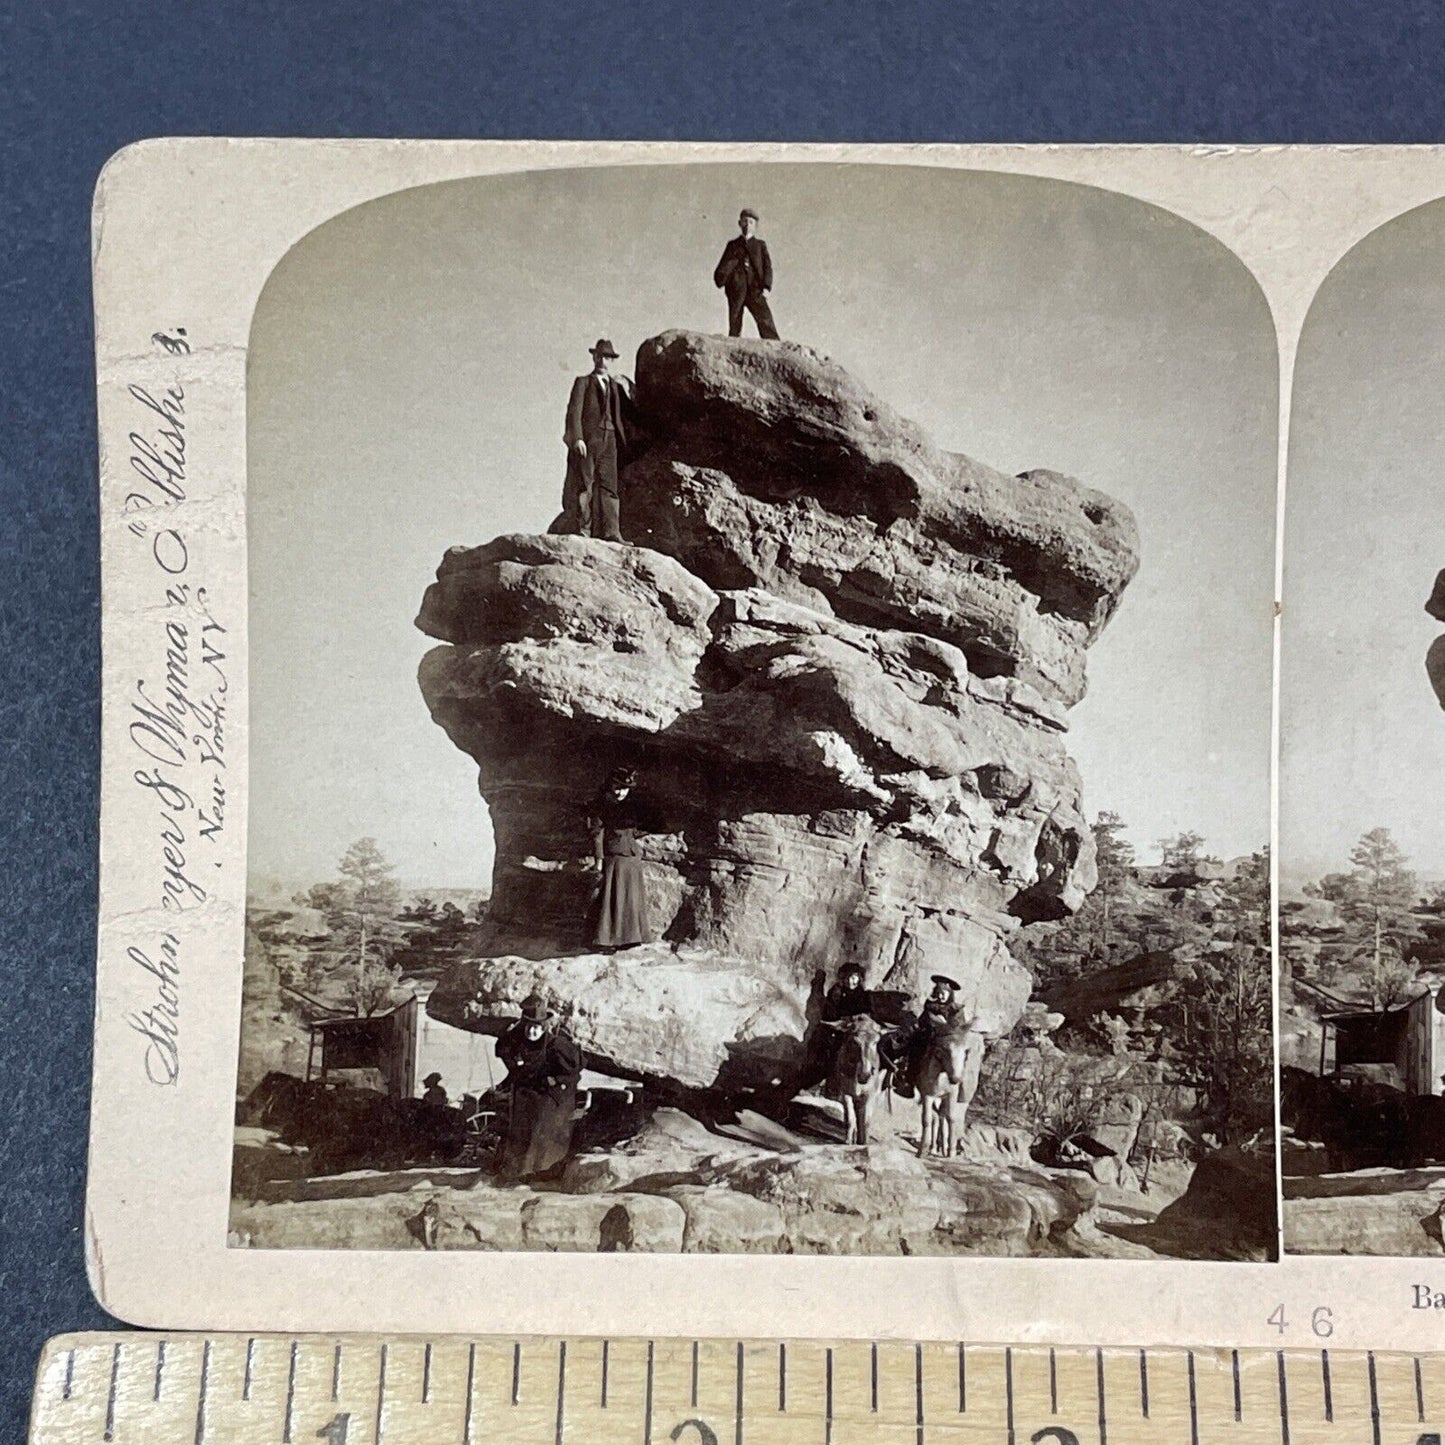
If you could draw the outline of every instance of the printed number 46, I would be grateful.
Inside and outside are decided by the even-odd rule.
[[[1311,1314],[1310,1323],[1312,1331],[1317,1337],[1328,1338],[1333,1334],[1333,1311],[1329,1306],[1321,1305],[1314,1308]],[[1267,1323],[1274,1325],[1279,1333],[1283,1334],[1288,1327],[1284,1304],[1282,1302],[1267,1318]]]

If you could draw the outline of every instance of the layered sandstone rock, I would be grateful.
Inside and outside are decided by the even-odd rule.
[[[802,1071],[824,979],[847,957],[864,963],[872,987],[915,998],[935,970],[958,976],[984,1027],[1001,1032],[1020,1015],[1030,983],[1004,944],[1019,921],[1058,917],[1078,906],[1095,879],[1077,772],[1065,749],[1066,706],[1082,693],[1084,650],[1111,614],[1137,562],[1132,519],[1116,504],[1050,472],[1011,478],[936,447],[827,360],[799,346],[670,333],[642,347],[637,393],[648,449],[625,469],[622,486],[625,547],[574,536],[508,536],[445,556],[417,624],[442,643],[422,661],[420,685],[434,719],[477,764],[497,843],[485,953],[442,982],[428,1006],[447,1021],[495,1032],[532,987],[543,986],[571,1014],[573,1031],[595,1065],[693,1088],[788,1087]],[[584,805],[614,764],[632,764],[664,830],[646,840],[649,894],[660,945],[607,957],[587,952]]]
[[[1137,532],[1132,515],[1120,503],[1054,472],[1035,470],[1013,477],[935,446],[922,430],[869,393],[835,363],[802,346],[670,331],[643,344],[637,359],[637,403],[660,445],[628,470],[623,495],[624,529],[630,539],[680,558],[696,575],[722,589],[758,585],[849,621],[935,636],[964,650],[976,674],[1019,677],[1068,705],[1083,696],[1084,650],[1107,622],[1137,567]]]
[[[722,1253],[1048,1256],[1092,1252],[1088,1228],[1098,1193],[1091,1180],[1013,1162],[985,1149],[985,1162],[924,1160],[892,1143],[845,1147],[811,1146],[773,1149],[720,1137],[676,1111],[662,1110],[636,1136],[615,1149],[580,1155],[570,1160],[559,1191],[520,1187],[497,1189],[470,1170],[433,1170],[429,1181],[403,1192],[388,1188],[385,1175],[335,1176],[319,1189],[300,1184],[273,1189],[271,1200],[233,1201],[230,1223],[234,1243],[267,1248],[305,1247],[324,1232],[352,1248],[423,1248],[422,1207],[434,1204],[437,1249]]]
[[[1445,708],[1445,633],[1432,643],[1427,653],[1427,673],[1441,706]],[[1445,569],[1437,575],[1432,592],[1425,609],[1430,616],[1445,623]]]

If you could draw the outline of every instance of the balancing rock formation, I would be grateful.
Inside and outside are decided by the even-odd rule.
[[[670,331],[642,345],[635,394],[646,448],[621,475],[623,546],[570,535],[512,535],[445,555],[416,624],[442,643],[423,659],[418,680],[433,718],[476,763],[495,831],[496,859],[484,952],[442,981],[428,1007],[438,1018],[494,1033],[535,986],[562,1004],[574,1035],[598,1068],[693,1089],[788,1088],[803,1067],[825,977],[847,958],[863,963],[871,987],[917,997],[935,970],[953,974],[986,1029],[1006,1031],[1022,1012],[1030,982],[1004,943],[1020,922],[1058,917],[1076,908],[1096,881],[1092,843],[1080,806],[1080,778],[1065,749],[1066,709],[1084,694],[1084,653],[1111,616],[1138,563],[1134,518],[1119,503],[1050,471],[1010,477],[937,447],[825,357],[798,345]],[[611,766],[630,763],[670,831],[645,840],[651,910],[660,942],[612,955],[589,953],[584,925],[592,886],[583,811]]]

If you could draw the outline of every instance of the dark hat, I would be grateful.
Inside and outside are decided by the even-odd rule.
[[[594,356],[601,355],[610,358],[618,358],[620,354],[615,348],[610,340],[601,337],[590,350]]]
[[[750,207],[746,207],[740,211],[738,219],[751,218],[757,223],[760,219],[757,212]]]
[[[626,766],[619,766],[610,771],[607,778],[607,788],[633,787],[636,783],[637,775],[635,768]]]
[[[442,1075],[438,1072],[433,1071],[423,1081],[424,1085],[428,1087],[441,1081]]]
[[[856,974],[861,978],[865,972],[863,965],[855,961],[845,962],[838,970],[838,978],[848,977],[851,974]]]
[[[522,1007],[521,1020],[526,1023],[547,1023],[551,1017],[551,1011],[546,1002],[539,994],[534,993],[527,998]]]
[[[961,984],[954,979],[948,976],[940,974],[934,974],[931,979],[932,983],[944,985],[952,991],[956,992],[961,989]]]

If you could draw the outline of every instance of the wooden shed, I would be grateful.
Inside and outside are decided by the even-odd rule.
[[[1336,1074],[1353,1065],[1392,1065],[1398,1072],[1403,1089],[1410,1094],[1445,1095],[1445,1004],[1438,985],[1403,1004],[1386,1010],[1339,1011],[1322,1015],[1320,1074]]]
[[[494,1059],[494,1041],[489,1037],[445,1024],[429,1016],[422,996],[414,995],[391,1011],[366,1017],[343,1017],[318,1020],[311,1025],[306,1077],[325,1079],[338,1071],[373,1070],[383,1078],[387,1092],[394,1098],[415,1098],[424,1092],[424,1079],[434,1071],[442,1075],[442,1086],[454,1103],[464,1094],[482,1094],[492,1087],[501,1072]]]

